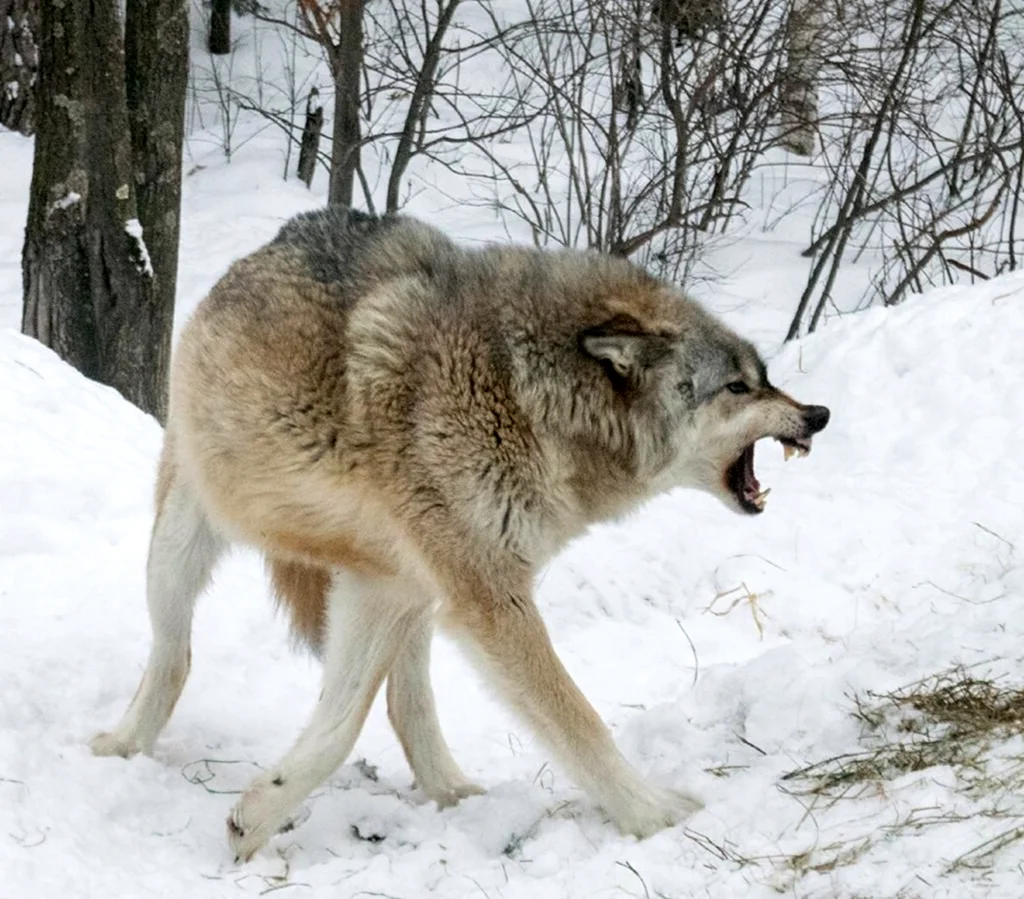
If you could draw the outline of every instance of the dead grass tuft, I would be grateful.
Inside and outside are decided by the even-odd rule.
[[[956,667],[888,693],[871,693],[853,697],[855,717],[865,724],[865,740],[870,746],[862,751],[840,755],[788,772],[782,779],[794,794],[842,798],[854,787],[892,780],[902,775],[937,766],[957,768],[974,785],[982,784],[983,759],[993,742],[1024,734],[1024,688],[1005,688],[992,679],[976,676],[963,666]],[[1020,771],[1024,788],[1024,768]]]

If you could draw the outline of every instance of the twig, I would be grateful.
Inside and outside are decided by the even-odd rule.
[[[182,776],[191,784],[200,786],[207,792],[213,794],[236,795],[242,793],[242,789],[223,790],[215,789],[208,786],[211,781],[217,777],[211,766],[216,765],[250,765],[261,770],[262,766],[252,760],[238,759],[217,759],[209,758],[195,760],[184,765],[181,770]],[[204,766],[204,771],[197,766]],[[193,769],[190,774],[189,769]]]
[[[950,873],[960,868],[973,868],[980,867],[979,863],[988,858],[1012,843],[1024,838],[1024,825],[1020,825],[1003,832],[989,839],[956,858],[946,869]]]
[[[680,620],[676,618],[676,624],[686,639],[691,649],[694,660],[694,671],[692,685],[696,686],[698,680],[699,670],[699,660],[696,648],[692,640]]]
[[[992,536],[1006,545],[1012,550],[1015,550],[1015,544],[989,528],[976,521],[970,522],[976,527]]]
[[[278,891],[291,888],[305,888],[312,889],[312,884],[296,882],[294,883],[287,883],[270,886],[260,891],[258,895],[266,895]]]
[[[628,861],[617,861],[616,865],[624,868],[631,872],[640,882],[643,888],[645,899],[650,899],[650,893],[645,881],[633,865]]]
[[[754,750],[763,756],[768,756],[767,752],[755,744],[738,734],[734,734],[739,741],[750,748]]]

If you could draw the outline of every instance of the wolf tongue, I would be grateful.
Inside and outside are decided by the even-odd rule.
[[[744,494],[746,498],[752,500],[758,496],[760,492],[760,487],[759,482],[755,475],[754,466],[754,447],[752,443],[744,453]]]

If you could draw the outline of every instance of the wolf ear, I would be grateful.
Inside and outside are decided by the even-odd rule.
[[[646,331],[637,320],[626,314],[620,314],[609,320],[580,334],[580,345],[584,352],[599,362],[614,381],[635,383],[644,372],[666,356],[670,351],[669,339],[665,335]]]

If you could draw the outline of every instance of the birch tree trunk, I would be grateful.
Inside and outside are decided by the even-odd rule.
[[[817,86],[823,18],[822,4],[813,0],[794,0],[787,23],[786,41],[788,52],[788,60],[782,79],[780,127],[782,146],[798,155],[809,156],[814,152],[818,120],[818,99]]]

